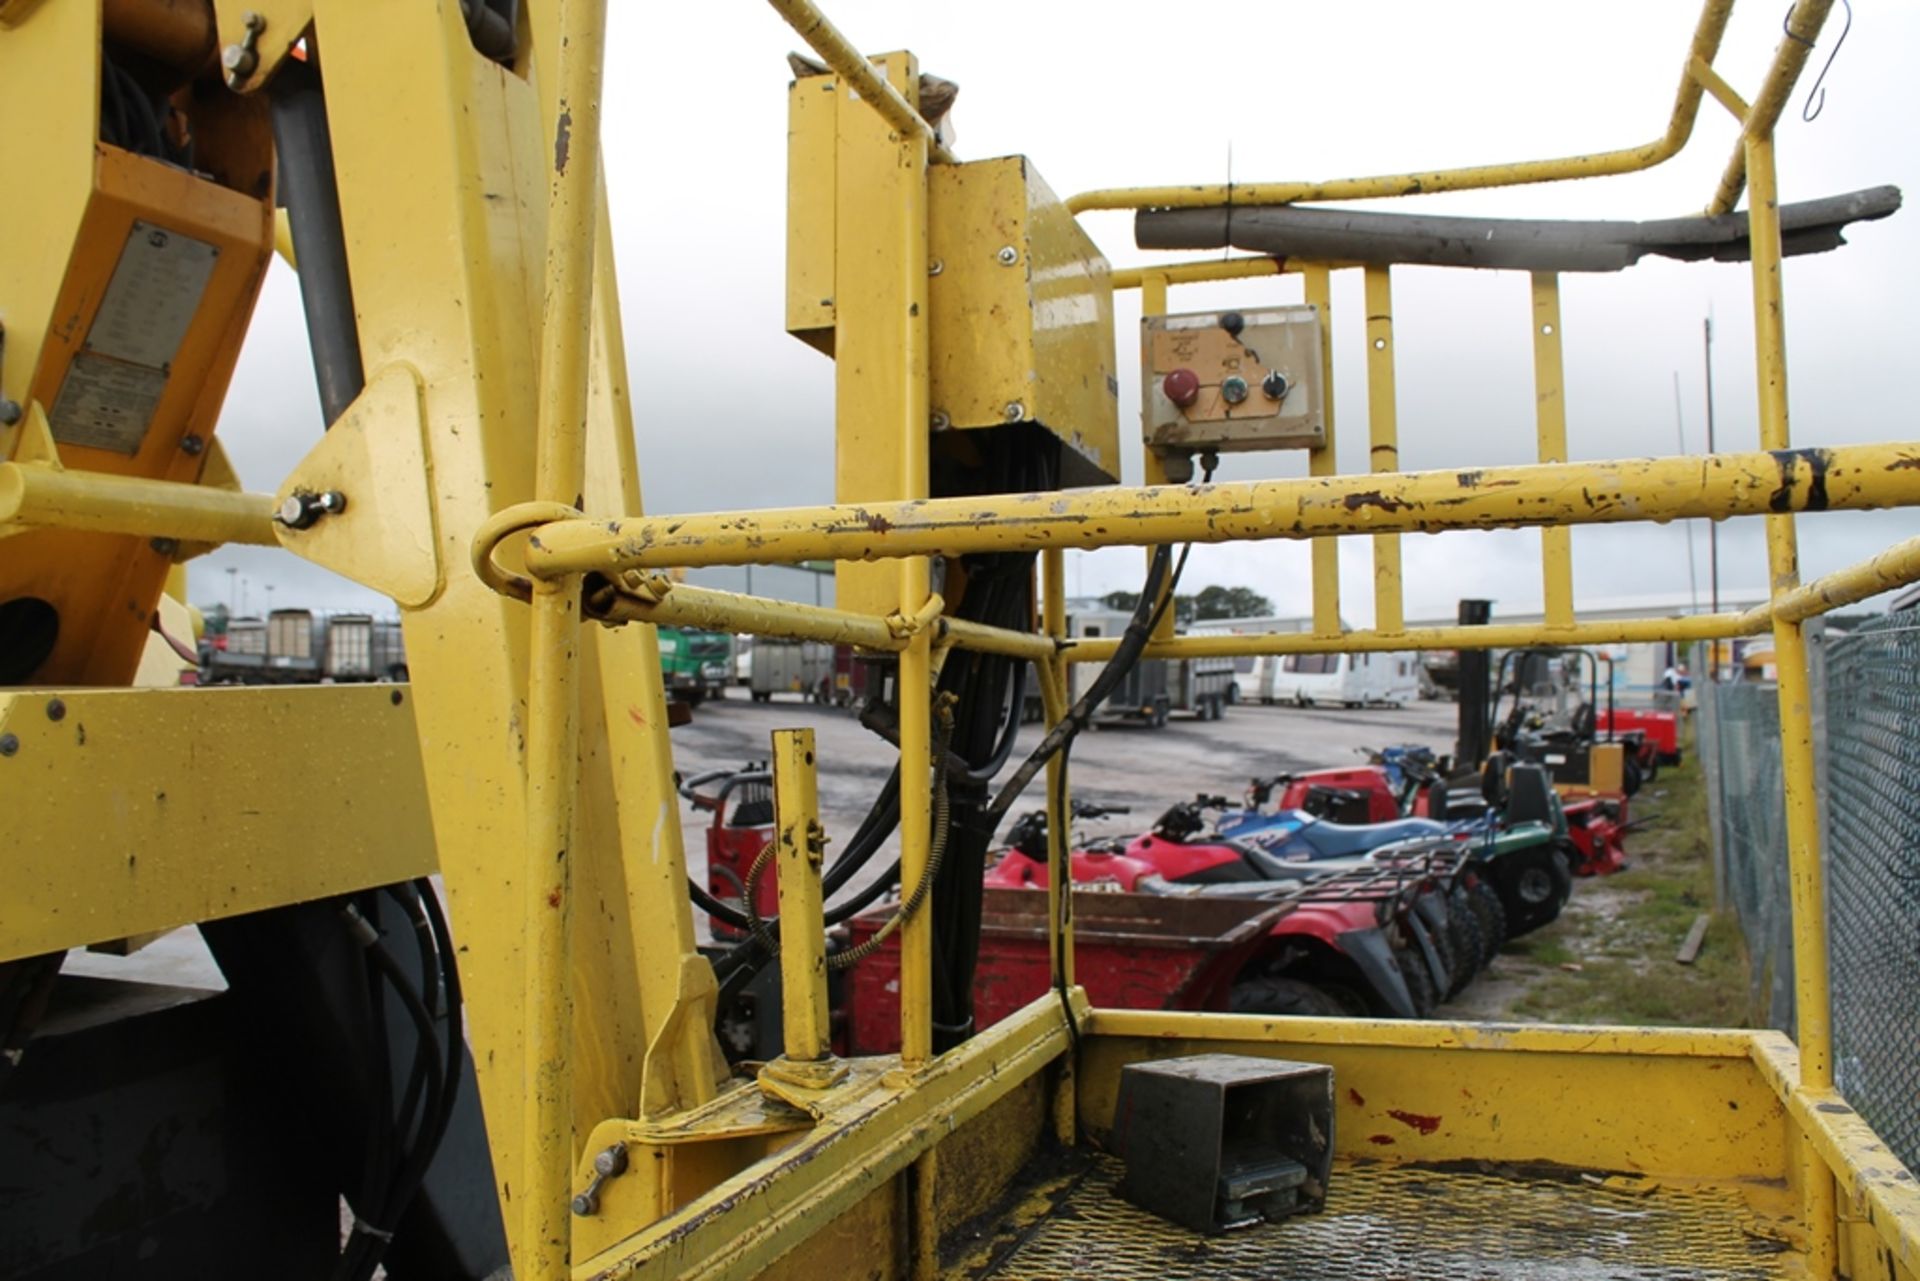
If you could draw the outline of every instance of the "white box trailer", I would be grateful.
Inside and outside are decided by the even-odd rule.
[[[395,620],[378,620],[366,614],[337,614],[325,619],[325,648],[320,670],[323,678],[336,682],[365,682],[385,680],[407,680],[408,672],[400,623]]]
[[[1420,691],[1419,657],[1411,651],[1391,652],[1269,655],[1263,662],[1263,702],[1289,702],[1301,705],[1332,705],[1356,708],[1378,705],[1400,705],[1418,699]]]
[[[753,648],[749,684],[752,701],[769,702],[775,693],[800,694],[806,701],[824,702],[832,699],[836,649],[832,644],[816,641],[797,641],[760,637]]]

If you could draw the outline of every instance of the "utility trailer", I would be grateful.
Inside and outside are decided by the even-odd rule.
[[[820,703],[834,701],[836,654],[834,645],[817,641],[788,641],[772,639],[760,641],[753,647],[749,677],[749,689],[752,702],[768,702],[777,694],[796,694],[805,702]]]
[[[261,679],[267,660],[267,621],[255,618],[230,619],[224,633],[203,643],[203,684],[254,683]]]
[[[1190,714],[1200,721],[1218,720],[1234,700],[1235,660],[1228,656],[1198,657],[1175,661],[1170,665],[1168,683],[1169,706],[1171,710]]]

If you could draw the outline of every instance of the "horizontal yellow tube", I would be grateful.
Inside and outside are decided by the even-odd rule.
[[[956,618],[945,618],[940,621],[935,643],[950,643],[971,651],[996,654],[1044,663],[1056,653],[1053,640],[1045,636],[1016,632]]]
[[[1677,617],[1603,620],[1558,627],[1537,623],[1458,627],[1413,628],[1397,632],[1353,631],[1328,637],[1306,632],[1184,635],[1171,642],[1150,643],[1144,654],[1151,658],[1191,658],[1287,654],[1505,648],[1527,645],[1583,645],[1727,638],[1758,633],[1768,625],[1764,615],[1756,621],[1748,614],[1723,613]],[[1069,642],[1065,656],[1069,663],[1110,660],[1119,642],[1117,637]]]
[[[1208,184],[1095,190],[1068,199],[1068,209],[1076,215],[1090,210],[1265,205],[1390,197],[1525,184],[1628,173],[1656,166],[1681,151],[1690,136],[1702,96],[1701,84],[1690,74],[1683,72],[1666,132],[1656,141],[1638,147],[1547,160],[1317,182]],[[1711,64],[1732,9],[1732,0],[1706,0],[1689,52]]]
[[[866,650],[898,652],[907,647],[911,634],[889,619],[834,608],[765,598],[683,584],[649,584],[661,594],[656,604],[627,594],[610,595],[605,602],[591,601],[596,619],[612,623],[640,622],[699,628],[721,632],[850,645]],[[1054,644],[1048,638],[953,618],[928,618],[919,625],[934,624],[936,643],[977,651],[1043,661],[1054,654]]]
[[[1191,261],[1161,265],[1115,269],[1111,276],[1111,287],[1116,290],[1140,288],[1146,275],[1163,276],[1167,284],[1181,284],[1220,281],[1271,276],[1284,273],[1288,268],[1287,260],[1275,257],[1240,257],[1215,260]]]
[[[271,495],[238,492],[199,485],[61,469],[35,464],[0,463],[0,526],[17,525],[205,543],[239,543],[266,546],[278,546],[273,518],[276,503]]]
[[[607,622],[641,622],[706,629],[712,631],[851,645],[871,650],[898,651],[905,647],[906,637],[896,635],[884,618],[826,607],[768,599],[676,583],[662,593],[657,604],[649,604],[632,595],[614,595],[603,612],[594,600],[595,616]]]
[[[1763,625],[1772,619],[1788,622],[1800,622],[1833,609],[1856,603],[1883,592],[1920,580],[1920,538],[1911,538],[1891,547],[1874,557],[1823,577],[1789,592],[1770,604],[1757,607],[1748,613]]]
[[[688,567],[816,559],[851,560],[1169,543],[1311,538],[1319,536],[1731,517],[1774,512],[1920,505],[1920,442],[1691,457],[1531,465],[1471,470],[1319,477],[1198,486],[1112,487],[1056,493],[936,499],[608,521],[573,519],[544,524],[529,540],[525,564],[538,577],[683,565]]]

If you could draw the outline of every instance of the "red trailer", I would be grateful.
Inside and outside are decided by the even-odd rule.
[[[1231,981],[1266,942],[1275,922],[1293,906],[1269,900],[1078,891],[1073,894],[1076,975],[1095,1007],[1160,1010],[1226,1010]],[[976,1027],[989,1027],[1045,994],[1050,986],[1046,893],[989,886],[985,891],[980,959],[974,986]],[[851,1054],[893,1053],[899,1049],[899,936],[896,930],[876,952],[851,968],[848,1002]],[[849,922],[855,947],[867,941],[885,925],[897,904],[866,912]]]
[[[1677,712],[1646,709],[1602,709],[1596,712],[1596,731],[1603,735],[1622,735],[1637,731],[1643,733],[1645,742],[1657,756],[1658,764],[1679,765],[1682,760],[1679,731],[1680,716]]]

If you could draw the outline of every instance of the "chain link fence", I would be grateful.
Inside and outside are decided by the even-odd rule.
[[[1841,1091],[1907,1165],[1920,1168],[1920,616],[1901,612],[1827,643],[1812,638],[1814,731],[1827,880],[1836,1079]],[[1771,683],[1703,686],[1698,738],[1709,802],[1720,893],[1739,916],[1752,963],[1754,1007],[1772,1027],[1793,1031],[1791,922],[1776,692]]]

